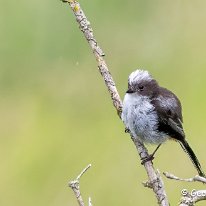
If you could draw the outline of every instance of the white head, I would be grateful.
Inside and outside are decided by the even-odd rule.
[[[138,95],[149,96],[153,95],[155,91],[156,92],[158,90],[159,86],[156,80],[152,78],[148,71],[141,70],[137,70],[133,72],[132,72],[129,77],[128,82],[128,88],[127,93],[137,93]]]
[[[138,83],[144,81],[151,81],[153,79],[149,73],[148,71],[141,70],[137,70],[133,72],[129,75],[128,83],[131,85],[132,84]]]

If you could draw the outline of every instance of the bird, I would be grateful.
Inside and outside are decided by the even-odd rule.
[[[182,123],[183,125],[182,109],[181,102],[175,94],[169,90],[163,87],[159,86],[158,82],[152,77],[148,71],[138,69],[130,74],[128,80],[128,88],[124,97],[121,117],[126,127],[126,130],[130,131],[133,137],[139,139],[142,143],[158,145],[157,149],[152,153],[148,159],[142,161],[143,165],[146,161],[154,159],[154,155],[158,148],[166,141],[170,139],[179,142],[184,151],[188,154],[189,157],[197,171],[199,176],[206,177],[203,171],[199,161],[196,156],[186,139]]]

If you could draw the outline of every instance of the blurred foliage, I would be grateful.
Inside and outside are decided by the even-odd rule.
[[[0,160],[1,164],[0,175],[0,205],[12,206],[17,205],[41,206],[78,205],[71,190],[67,188],[67,182],[75,177],[89,162],[94,166],[88,172],[81,181],[82,193],[85,198],[91,195],[94,205],[155,205],[156,201],[151,191],[142,187],[141,181],[146,180],[145,171],[141,165],[134,146],[128,135],[124,133],[124,127],[115,112],[104,84],[97,70],[94,58],[85,40],[80,32],[68,5],[64,4],[59,1],[29,1],[23,0],[18,2],[6,1],[0,1],[0,152]],[[175,92],[180,97],[183,106],[184,126],[188,139],[206,171],[205,148],[205,140],[206,134],[205,128],[206,98],[206,63],[205,52],[206,44],[205,9],[206,5],[205,1],[178,0],[170,1],[159,0],[155,1],[116,1],[89,0],[80,2],[95,30],[95,35],[106,54],[106,58],[122,98],[127,86],[127,78],[130,73],[137,68],[148,69],[161,84]],[[158,152],[153,164],[162,171],[169,171],[182,177],[194,176],[196,172],[189,159],[178,144],[173,142],[167,142]],[[191,184],[171,181],[164,178],[168,195],[172,205],[178,203],[181,189],[185,188],[189,190],[203,187],[199,184]],[[152,152],[155,146],[148,146]]]

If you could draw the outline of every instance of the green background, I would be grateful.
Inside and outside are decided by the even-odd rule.
[[[81,188],[85,201],[91,195],[94,205],[156,205],[156,200],[152,192],[141,184],[147,177],[129,135],[124,133],[124,126],[118,118],[112,104],[106,88],[97,68],[94,57],[83,36],[79,30],[69,6],[58,1],[40,0],[30,1],[23,0],[19,1],[0,1],[0,165],[0,205],[11,206],[15,205],[20,206],[49,206],[78,205],[71,190],[67,187],[68,181],[74,178],[87,164],[92,163],[92,167],[81,181]],[[174,91],[181,100],[183,105],[184,127],[188,140],[201,162],[204,170],[206,170],[205,150],[206,142],[205,120],[206,106],[206,29],[205,25],[206,17],[206,1],[179,0],[169,1],[165,0],[149,1],[117,1],[89,0],[80,2],[92,25],[96,38],[106,54],[106,61],[115,80],[119,93],[123,98],[127,85],[128,75],[137,68],[148,69],[160,84]],[[168,171],[182,177],[192,177],[197,173],[187,156],[177,143],[171,141],[164,144],[158,152],[154,161],[154,166],[162,172]],[[170,201],[172,205],[177,205],[183,188],[190,190],[204,188],[202,184],[177,182],[163,178]],[[153,150],[155,146],[148,146],[149,150]]]

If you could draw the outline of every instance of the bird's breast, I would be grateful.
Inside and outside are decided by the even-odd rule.
[[[150,143],[156,143],[156,144],[160,143],[164,141],[163,138],[164,135],[158,132],[158,117],[154,107],[151,103],[148,97],[140,96],[136,94],[126,94],[124,98],[123,105],[122,119],[127,128],[129,128],[132,133],[134,137],[139,137],[143,142]]]

